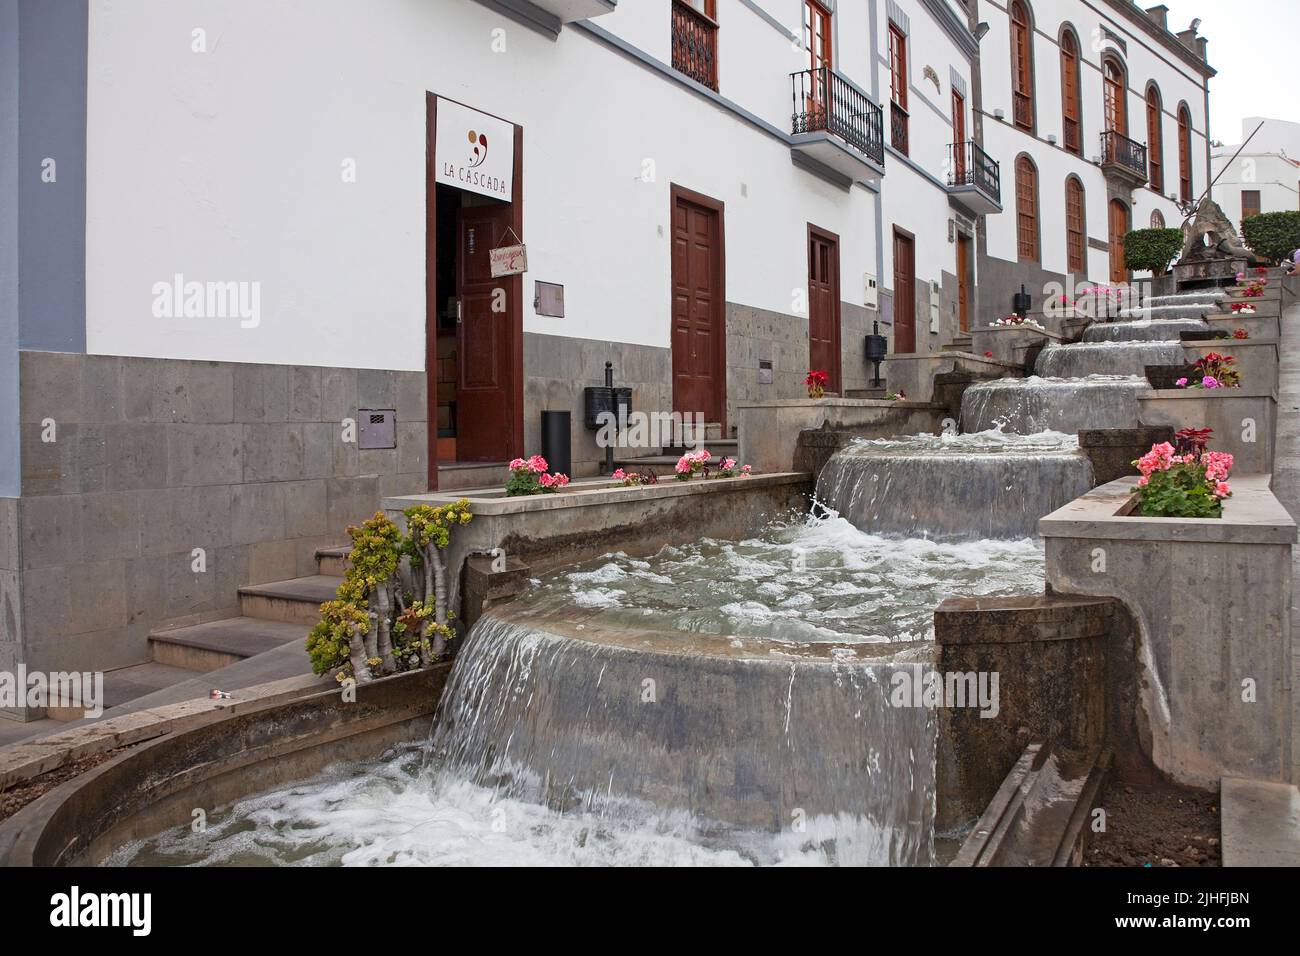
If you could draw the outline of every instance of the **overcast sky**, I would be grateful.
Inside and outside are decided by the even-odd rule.
[[[1219,74],[1210,80],[1210,136],[1227,144],[1240,144],[1242,118],[1249,116],[1261,116],[1300,122],[1300,4],[1293,0],[1166,0],[1169,28],[1176,33],[1186,28],[1194,18],[1201,18],[1199,33],[1208,39],[1208,59]],[[1153,7],[1158,0],[1139,0],[1140,7]]]

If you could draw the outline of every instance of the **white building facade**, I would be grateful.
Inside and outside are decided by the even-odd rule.
[[[1217,145],[1212,148],[1213,198],[1238,229],[1246,218],[1263,212],[1300,211],[1300,124],[1272,119],[1248,118],[1243,120],[1241,145]]]
[[[542,411],[569,411],[575,475],[595,475],[604,456],[584,422],[584,388],[603,383],[607,362],[637,411],[699,414],[729,435],[737,403],[801,397],[809,370],[826,370],[834,393],[870,394],[864,339],[876,322],[895,353],[950,348],[974,322],[1006,313],[1011,289],[1065,276],[1108,279],[1107,202],[1123,199],[1135,224],[1177,219],[1179,116],[1186,117],[1187,190],[1206,183],[1204,46],[1127,3],[1035,0],[1031,14],[1032,122],[1015,126],[1008,7],[984,0],[231,0],[224,3],[0,0],[0,278],[0,531],[1,665],[118,667],[146,660],[152,628],[238,614],[237,587],[310,573],[316,551],[391,495],[499,481],[509,458],[539,452]],[[1159,86],[1164,185],[1117,185],[1095,158],[1103,125],[1102,68],[1108,56],[1123,66],[1130,135],[1144,141],[1146,84]],[[1064,149],[1059,41],[1069,24],[1079,39],[1080,154]],[[1017,256],[1016,159],[1023,154],[1036,168],[1038,245],[1033,259]],[[1068,265],[1065,182],[1083,184],[1085,264]]]

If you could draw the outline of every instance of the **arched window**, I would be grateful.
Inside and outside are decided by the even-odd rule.
[[[1125,260],[1125,237],[1129,229],[1129,210],[1125,203],[1118,199],[1112,199],[1109,205],[1110,282],[1119,284],[1128,283],[1129,275]]]
[[[1157,192],[1163,192],[1163,156],[1162,111],[1161,97],[1157,86],[1152,82],[1147,86],[1146,99],[1148,151],[1148,183]]]
[[[1038,177],[1036,168],[1027,155],[1022,154],[1016,161],[1016,200],[1017,222],[1018,260],[1040,262],[1039,225]]]
[[[1072,28],[1067,27],[1062,33],[1060,40],[1063,131],[1063,144],[1065,149],[1077,155],[1082,155],[1081,129],[1080,68],[1079,42]]]
[[[1191,131],[1192,125],[1190,111],[1184,102],[1178,109],[1178,134],[1179,184],[1180,197],[1183,202],[1192,202],[1192,193]]]
[[[1027,7],[1021,0],[1013,0],[1009,8],[1011,24],[1011,54],[1013,97],[1013,120],[1017,127],[1032,132],[1034,128],[1034,98],[1032,52],[1032,26]]]
[[[1067,271],[1071,273],[1086,273],[1086,228],[1084,187],[1077,176],[1068,176],[1065,182],[1067,246]]]
[[[1123,66],[1115,57],[1107,56],[1103,61],[1104,119],[1106,130],[1116,132],[1127,136],[1128,128],[1126,105],[1126,79]]]
[[[1162,213],[1158,210],[1153,210],[1150,219],[1150,227],[1154,229],[1162,229],[1166,227],[1166,223]]]

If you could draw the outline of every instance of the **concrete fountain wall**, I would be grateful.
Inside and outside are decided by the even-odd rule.
[[[1233,492],[1220,519],[1141,518],[1130,514],[1135,476],[1111,482],[1043,518],[1038,527],[1045,540],[1048,591],[1117,598],[1131,611],[1138,629],[1142,675],[1140,732],[1155,765],[1182,783],[1211,788],[1225,775],[1277,780],[1293,780],[1291,580],[1296,524],[1269,490],[1269,475],[1233,476]]]

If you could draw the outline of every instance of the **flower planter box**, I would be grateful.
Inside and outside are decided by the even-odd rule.
[[[1185,784],[1208,787],[1227,774],[1277,780],[1288,779],[1293,768],[1291,588],[1292,552],[1297,526],[1269,489],[1269,475],[1244,475],[1234,468],[1232,497],[1224,501],[1223,517],[1202,519],[1148,518],[1133,515],[1135,476],[1104,484],[1040,520],[1038,529],[1045,539],[1047,587],[1050,593],[1113,597],[1125,603],[1138,622],[1144,673],[1140,675],[1138,724],[1143,748],[1160,768]]]
[[[1209,444],[1212,450],[1232,453],[1235,460],[1234,474],[1262,474],[1271,472],[1273,467],[1276,401],[1272,390],[1247,385],[1236,388],[1212,389],[1156,389],[1137,397],[1141,424],[1151,426],[1166,425],[1178,430],[1185,428],[1211,428],[1214,432]]]
[[[1262,338],[1235,339],[1199,342],[1182,342],[1191,364],[1212,352],[1232,356],[1244,387],[1260,391],[1268,391],[1276,397],[1278,378],[1279,346],[1277,339]]]
[[[1280,317],[1279,313],[1267,314],[1262,310],[1255,315],[1245,316],[1214,312],[1207,315],[1206,319],[1212,329],[1222,329],[1230,335],[1237,328],[1245,328],[1250,338],[1246,341],[1257,339],[1276,339],[1280,337]]]
[[[503,488],[431,493],[382,499],[382,509],[404,530],[403,510],[419,503],[437,507],[465,497],[475,518],[468,524],[457,527],[445,554],[450,578],[457,580],[467,556],[502,550],[504,557],[538,569],[584,560],[615,550],[644,554],[652,553],[667,544],[696,540],[700,537],[741,538],[758,532],[766,521],[793,506],[805,508],[810,479],[804,474],[786,473],[724,479],[661,480],[658,484],[628,487],[605,480],[573,483],[560,493],[508,497]]]
[[[971,332],[972,351],[975,355],[986,357],[985,352],[991,352],[994,360],[1024,367],[1028,352],[1032,349],[1062,342],[1060,334],[1029,326],[982,328]]]
[[[825,397],[821,399],[791,399],[737,405],[738,431],[737,461],[752,465],[756,473],[792,472],[800,434],[803,430],[823,428],[850,429],[866,437],[881,437],[939,430],[946,408],[923,402]],[[891,377],[888,384],[892,390],[895,384]]]

